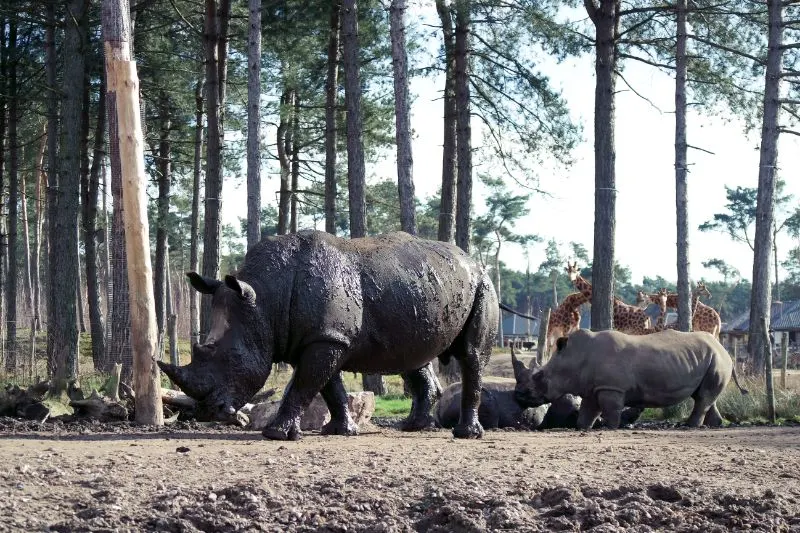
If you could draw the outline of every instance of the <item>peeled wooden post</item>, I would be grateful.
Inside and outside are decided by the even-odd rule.
[[[547,331],[548,330],[551,311],[550,306],[544,309],[541,315],[539,330],[537,352],[537,361],[540,365],[544,363],[544,357],[549,354],[546,353]]]
[[[774,424],[776,420],[773,373],[772,337],[767,328],[766,318],[762,318],[762,328],[764,339],[764,349],[765,365],[768,418],[769,422]]]
[[[119,154],[123,185],[123,207],[129,286],[131,333],[136,422],[151,425],[163,425],[163,416],[159,370],[156,364],[157,331],[147,216],[146,177],[144,165],[143,141],[139,107],[139,85],[135,62],[131,60],[129,54],[110,44],[106,35],[105,55],[108,92],[116,93],[116,117],[117,131],[110,131],[109,135],[116,135],[119,142]],[[129,13],[121,8],[122,3],[118,0],[106,0],[104,7],[111,9],[124,22]]]
[[[784,390],[788,387],[786,382],[787,378],[788,350],[789,333],[785,331],[782,336],[781,343],[781,355],[782,359],[781,378],[781,386]]]

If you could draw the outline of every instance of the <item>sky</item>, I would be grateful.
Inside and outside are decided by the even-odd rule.
[[[676,243],[674,149],[674,78],[644,64],[626,63],[624,77],[644,100],[618,79],[615,129],[617,197],[616,212],[616,260],[631,270],[633,283],[641,283],[643,276],[676,279]],[[516,224],[516,232],[540,235],[545,241],[529,248],[527,259],[519,245],[504,245],[501,260],[511,269],[524,271],[530,261],[532,271],[543,261],[546,242],[553,238],[562,245],[563,254],[568,254],[570,241],[583,243],[592,257],[594,202],[593,114],[595,78],[592,54],[558,64],[551,62],[541,68],[567,102],[574,120],[583,125],[583,140],[573,153],[575,163],[567,168],[553,165],[552,173],[542,177],[538,186],[549,194],[532,196],[529,205],[531,213]],[[691,279],[720,280],[718,272],[704,268],[701,262],[719,257],[738,269],[744,278],[752,278],[752,252],[746,244],[736,243],[723,233],[698,231],[698,226],[725,209],[725,186],[757,187],[760,132],[745,134],[743,124],[731,116],[707,116],[691,110],[687,118],[687,142],[709,152],[689,150],[689,254]],[[411,79],[414,176],[417,197],[424,198],[436,193],[441,183],[442,123],[443,107],[441,99],[443,76]],[[800,137],[783,134],[779,146],[779,176],[787,182],[786,192],[800,197]],[[223,195],[223,222],[237,224],[247,197],[243,180],[226,179]],[[391,151],[382,161],[368,166],[367,175],[373,179],[396,179],[395,156]],[[277,173],[262,171],[262,202],[273,202],[278,185]],[[483,191],[477,182],[472,195],[476,214],[481,213]],[[779,260],[783,260],[791,244],[788,236],[778,238]],[[473,147],[481,141],[477,119],[473,119]],[[269,131],[265,142],[274,142],[274,132]],[[509,180],[512,189],[525,192]],[[482,163],[473,159],[476,169]]]

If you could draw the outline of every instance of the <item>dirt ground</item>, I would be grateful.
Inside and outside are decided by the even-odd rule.
[[[311,433],[295,443],[269,442],[250,431],[185,424],[157,430],[126,425],[43,425],[0,418],[0,531],[376,531],[597,531],[725,531],[729,530],[800,531],[800,427],[759,427],[719,429],[643,429],[581,433],[574,431],[531,432],[489,431],[481,441],[454,441],[446,430],[410,434],[376,426],[364,427],[359,437],[325,437]]]

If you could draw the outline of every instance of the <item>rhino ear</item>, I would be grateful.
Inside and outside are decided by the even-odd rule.
[[[198,362],[202,362],[207,360],[211,358],[213,354],[213,350],[206,346],[195,343],[192,347],[192,361]]]
[[[189,279],[191,285],[194,289],[203,294],[213,294],[222,283],[218,280],[202,276],[195,272],[188,272],[186,274]]]
[[[238,296],[244,300],[245,300],[255,304],[256,298],[255,292],[251,285],[243,281],[242,281],[231,275],[227,275],[225,278],[225,284],[232,290],[238,294]]]
[[[556,344],[556,351],[557,353],[561,352],[563,348],[567,345],[568,341],[568,337],[561,337],[557,339]]]

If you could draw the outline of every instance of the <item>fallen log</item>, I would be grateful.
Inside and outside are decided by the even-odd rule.
[[[88,398],[80,400],[71,400],[69,405],[76,409],[76,414],[87,416],[91,418],[105,421],[118,420],[128,420],[128,409],[120,403],[108,397],[102,396],[94,389]]]
[[[163,388],[161,390],[162,403],[172,406],[184,409],[194,409],[196,406],[196,401],[181,391]]]

